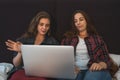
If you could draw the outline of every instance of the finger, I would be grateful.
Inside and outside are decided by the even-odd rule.
[[[95,65],[95,70],[101,70],[101,66],[98,64]]]
[[[95,66],[94,64],[92,71],[95,71],[97,68],[96,64]]]
[[[17,42],[10,40],[6,40],[10,43],[16,44],[15,43]]]
[[[96,70],[96,65],[97,67],[96,63],[93,63],[90,68],[91,72],[92,71]]]
[[[4,42],[8,45],[12,44],[12,45],[16,43],[12,43],[8,41],[6,42]]]
[[[18,50],[11,48],[6,48],[11,51],[15,51],[18,52]]]
[[[21,42],[17,41],[18,44],[23,44]]]
[[[6,48],[11,51],[16,51],[11,48]]]
[[[101,70],[103,68],[99,67],[98,70]]]
[[[12,48],[14,44],[13,44],[6,42],[6,46],[11,47]]]
[[[7,47],[10,47],[10,44],[7,42],[5,42]]]
[[[17,40],[17,44],[18,46],[22,45],[22,43],[18,41]]]
[[[103,67],[99,65],[99,69],[97,70],[101,70],[102,68]]]
[[[97,70],[99,70],[100,67],[97,65],[96,64],[94,71]]]
[[[89,70],[92,71],[93,71],[93,66],[92,64]]]

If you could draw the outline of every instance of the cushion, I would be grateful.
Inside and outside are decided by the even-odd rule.
[[[117,79],[118,80],[120,80],[120,67],[119,69],[115,75]]]
[[[0,80],[7,80],[8,75],[7,74],[10,70],[11,72],[11,70],[13,67],[13,65],[9,63],[0,63]]]
[[[110,56],[117,65],[120,66],[120,55],[114,54],[110,54]],[[118,79],[116,80],[120,80],[120,67],[119,70],[116,72],[115,77]]]
[[[117,65],[120,66],[120,55],[114,54],[109,54],[110,56]]]

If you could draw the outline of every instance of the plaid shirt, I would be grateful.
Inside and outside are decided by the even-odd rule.
[[[87,47],[88,53],[90,57],[90,59],[88,63],[88,67],[89,67],[93,64],[91,63],[97,63],[101,62],[101,61],[106,63],[107,65],[107,69],[110,69],[111,64],[111,60],[108,53],[109,53],[107,47],[105,43],[101,37],[97,35],[90,35],[84,39]],[[75,53],[76,51],[76,47],[79,41],[78,37],[76,36],[77,37],[67,38],[66,37],[64,38],[63,39],[61,43],[63,45],[69,45],[74,46]],[[75,54],[76,56],[76,53]]]

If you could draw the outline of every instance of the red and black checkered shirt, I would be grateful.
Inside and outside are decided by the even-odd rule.
[[[93,64],[91,63],[97,63],[101,62],[101,61],[106,63],[107,65],[107,69],[110,69],[111,61],[110,56],[109,58],[109,53],[106,45],[103,39],[101,39],[103,38],[98,35],[90,35],[84,39],[87,47],[88,53],[90,57],[90,59],[88,63],[88,67],[89,67]],[[77,36],[75,37],[69,38],[65,37],[63,38],[61,44],[64,45],[69,45],[74,46],[75,53],[76,51],[76,47],[79,41],[78,37]],[[75,54],[76,56],[76,53]]]

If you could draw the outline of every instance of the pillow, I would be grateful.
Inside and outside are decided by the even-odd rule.
[[[120,80],[120,67],[118,71],[115,75],[117,79],[118,80]]]
[[[110,56],[117,65],[120,66],[120,55],[114,54],[109,54]]]
[[[13,65],[9,63],[0,63],[0,80],[7,80],[8,75],[7,74],[10,70],[11,72],[11,70],[13,67]]]

